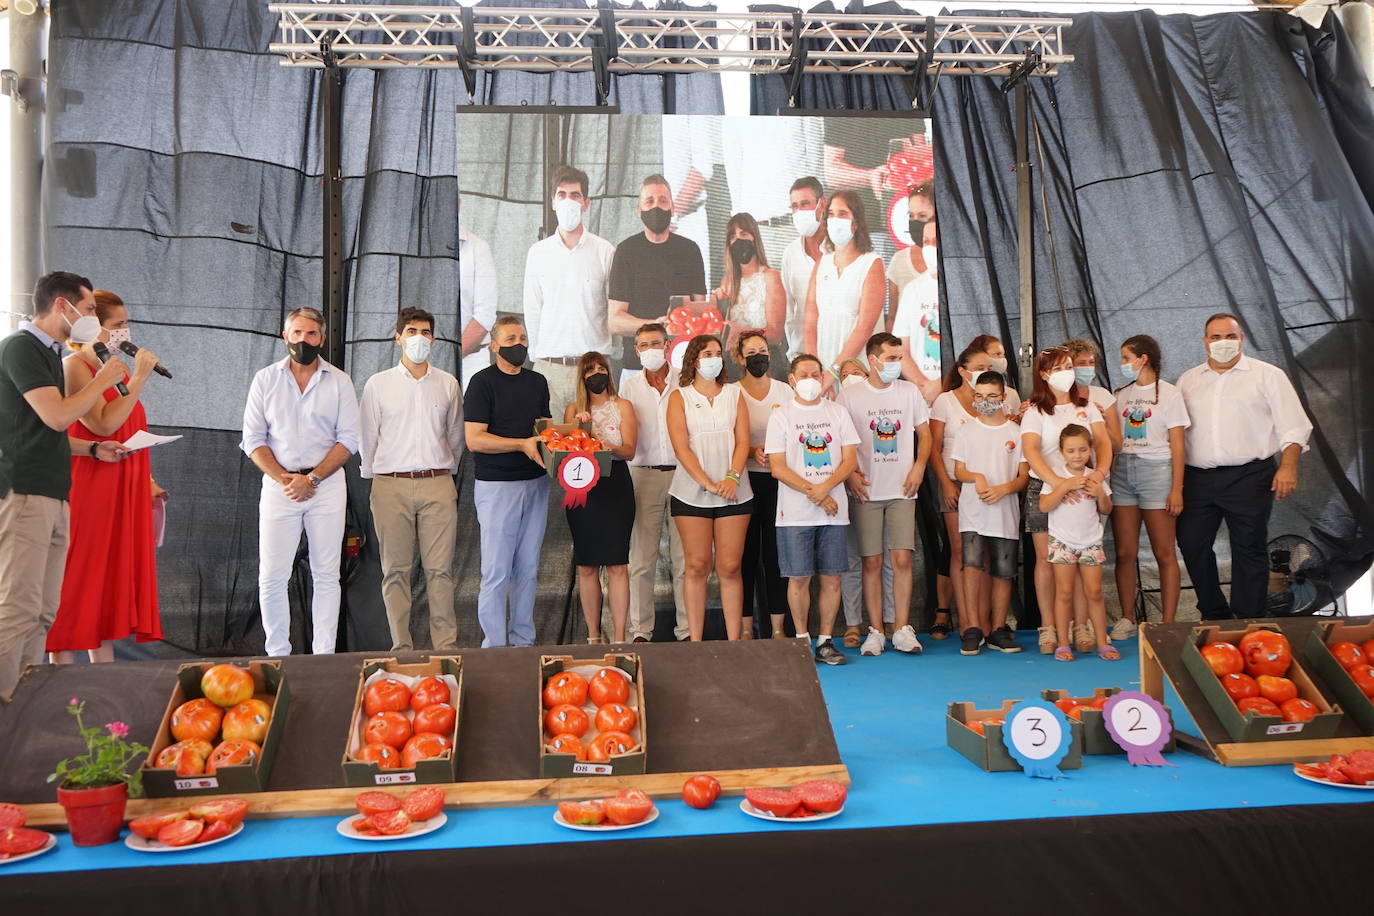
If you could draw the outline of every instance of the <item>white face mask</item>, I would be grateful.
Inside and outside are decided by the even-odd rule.
[[[1208,352],[1212,359],[1219,363],[1227,363],[1236,358],[1242,349],[1240,340],[1223,339],[1211,342],[1208,346]]]
[[[555,201],[552,208],[557,218],[559,229],[564,232],[573,232],[581,225],[583,212],[581,202],[569,198]]]
[[[665,350],[661,348],[648,349],[639,353],[639,358],[642,366],[649,372],[656,372],[664,366],[666,361]]]
[[[91,344],[97,340],[102,329],[97,318],[93,315],[83,315],[74,323],[68,321],[69,329],[69,339],[76,344]]]
[[[1006,357],[990,357],[990,364],[989,368],[993,371],[997,372],[1005,377],[1008,366],[1008,361]]]
[[[827,235],[836,248],[840,248],[849,243],[853,237],[853,220],[846,218],[827,218]]]
[[[822,389],[822,385],[820,380],[811,378],[797,380],[795,384],[795,390],[798,397],[807,402],[814,401],[820,397]]]
[[[820,226],[814,210],[797,210],[792,213],[792,220],[794,228],[802,237],[809,238],[815,235]]]
[[[926,264],[928,273],[933,275],[938,274],[938,260],[937,247],[933,245],[927,245],[922,247],[922,257]]]
[[[846,388],[860,383],[865,380],[863,375],[852,373],[843,379],[842,386]]]
[[[886,361],[878,364],[878,370],[879,376],[884,383],[891,383],[898,379],[901,373],[901,361]]]
[[[723,368],[723,359],[720,357],[701,357],[698,362],[697,373],[704,378],[710,380],[716,379],[720,374]]]
[[[1048,375],[1047,382],[1050,388],[1061,393],[1066,393],[1072,388],[1076,380],[1074,369],[1064,369],[1052,372]]]
[[[404,338],[403,348],[406,358],[413,363],[425,363],[432,349],[432,341],[421,334]]]
[[[127,328],[118,328],[116,329],[108,329],[107,333],[109,344],[110,351],[118,350],[122,343],[131,342],[131,331]]]

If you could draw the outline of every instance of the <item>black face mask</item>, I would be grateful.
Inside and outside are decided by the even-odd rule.
[[[528,357],[528,349],[526,345],[522,344],[511,345],[500,347],[497,352],[500,357],[512,365],[519,367],[525,363]]]
[[[927,224],[927,221],[914,219],[909,219],[908,226],[910,236],[912,240],[912,244],[917,247],[923,247],[924,228]]]
[[[604,372],[598,372],[584,378],[584,384],[587,390],[593,394],[601,394],[607,390],[609,383],[609,375]]]
[[[729,246],[730,254],[736,263],[742,265],[752,261],[756,253],[756,246],[754,241],[750,239],[740,238],[732,241]]]
[[[770,358],[768,354],[764,353],[758,353],[746,357],[745,362],[746,369],[753,377],[760,378],[767,374],[770,364]]]
[[[295,362],[302,365],[309,365],[314,363],[323,349],[318,345],[302,341],[295,343],[287,343],[288,353]]]
[[[670,210],[656,207],[649,210],[640,212],[641,219],[646,228],[653,233],[662,233],[668,229],[671,222],[672,214]]]

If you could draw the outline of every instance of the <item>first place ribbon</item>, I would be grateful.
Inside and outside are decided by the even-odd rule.
[[[599,481],[599,466],[593,455],[585,451],[575,451],[568,454],[561,462],[557,470],[557,477],[565,492],[563,508],[579,508],[585,506],[588,493]]]

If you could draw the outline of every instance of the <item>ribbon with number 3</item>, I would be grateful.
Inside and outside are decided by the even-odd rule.
[[[596,459],[587,451],[573,451],[564,458],[559,465],[557,472],[558,481],[565,491],[565,497],[562,504],[563,508],[577,508],[585,506],[588,492],[598,483],[600,470]]]
[[[1058,779],[1064,776],[1058,766],[1070,751],[1073,741],[1071,726],[1062,712],[1050,703],[1039,701],[1024,701],[1017,704],[1009,711],[1002,729],[1003,740],[1009,753],[1023,769],[1027,776],[1043,778]]]

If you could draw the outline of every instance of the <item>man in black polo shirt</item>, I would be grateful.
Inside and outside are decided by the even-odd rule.
[[[476,373],[468,383],[463,405],[466,445],[475,458],[474,501],[480,529],[482,580],[478,598],[478,617],[484,636],[482,646],[530,646],[534,644],[533,607],[537,584],[541,546],[547,520],[549,483],[533,432],[535,420],[550,417],[548,384],[543,375],[522,367],[528,356],[528,337],[519,317],[507,316],[497,319],[491,330],[494,364]]]
[[[75,324],[97,322],[91,281],[68,272],[52,272],[40,278],[33,294],[35,317],[0,342],[0,700],[9,701],[25,666],[42,663],[46,635],[57,613],[66,558],[71,456],[106,461],[119,461],[127,451],[115,443],[69,439],[66,429],[96,405],[105,391],[124,378],[119,360],[110,360],[81,391],[65,397],[60,351]]]

